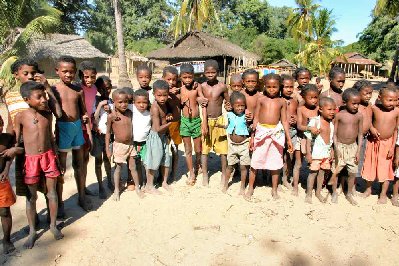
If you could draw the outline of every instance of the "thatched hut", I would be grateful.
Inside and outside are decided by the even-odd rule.
[[[149,59],[166,60],[171,64],[175,64],[180,62],[195,61],[201,61],[209,59],[216,59],[219,63],[221,73],[223,73],[226,78],[227,72],[234,72],[242,68],[256,67],[259,57],[255,54],[251,53],[223,38],[218,38],[204,32],[192,31],[194,32],[189,32],[179,38],[178,40],[168,47],[162,48],[152,52],[148,56]]]
[[[286,59],[281,59],[267,66],[266,68],[273,69],[277,70],[276,73],[281,74],[285,74],[292,75],[295,70],[296,70],[297,66],[293,63]],[[268,73],[264,73],[262,74],[266,74]]]
[[[152,66],[149,63],[149,59],[145,57],[131,51],[127,51],[125,56],[126,58],[128,76],[133,77],[136,72],[137,67],[143,64]],[[112,75],[117,77],[119,74],[119,60],[118,55],[114,55],[116,56],[110,57],[106,60],[106,72]]]
[[[372,78],[372,76],[379,76],[379,68],[383,65],[373,60],[368,58],[361,54],[357,52],[350,52],[352,53],[347,53],[342,56],[344,57],[338,57],[333,61],[332,65],[342,67],[345,71],[348,77],[359,77]]]

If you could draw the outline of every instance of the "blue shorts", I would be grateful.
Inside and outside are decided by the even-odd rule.
[[[65,122],[57,121],[57,122],[56,126],[58,130],[58,134],[57,138],[58,146],[59,151],[63,152],[67,152],[73,149],[80,149],[83,144],[85,144],[85,140],[83,136],[82,125],[81,120],[79,119],[73,122]]]

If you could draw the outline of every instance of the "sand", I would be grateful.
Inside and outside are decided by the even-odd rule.
[[[12,265],[227,265],[394,265],[399,262],[396,252],[399,247],[399,209],[390,205],[377,205],[377,197],[374,195],[366,199],[356,198],[360,206],[351,206],[341,194],[338,204],[327,203],[323,204],[314,199],[312,205],[304,203],[305,193],[301,187],[299,197],[292,196],[290,191],[283,188],[280,201],[272,200],[270,186],[256,187],[252,203],[238,196],[239,184],[236,180],[230,187],[226,195],[219,191],[220,174],[219,169],[220,161],[214,154],[210,160],[210,188],[204,188],[201,184],[201,175],[195,187],[185,185],[187,171],[184,160],[184,153],[180,152],[179,182],[172,185],[174,191],[170,193],[163,190],[163,196],[147,195],[142,201],[132,192],[122,193],[120,202],[115,202],[110,198],[101,201],[96,197],[90,197],[95,206],[93,212],[86,213],[77,206],[76,185],[69,165],[65,178],[64,195],[67,218],[59,223],[65,236],[63,240],[55,241],[47,228],[38,230],[39,237],[33,250],[25,250],[22,245],[27,236],[24,198],[19,197],[12,209],[14,219],[12,237],[17,250],[9,256],[0,255],[0,264]],[[90,190],[98,192],[94,172],[94,160],[90,158],[88,184]],[[45,227],[44,197],[39,195],[38,206],[42,227]],[[0,109],[4,118],[4,106]]]

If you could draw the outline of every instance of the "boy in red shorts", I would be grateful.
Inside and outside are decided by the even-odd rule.
[[[36,239],[35,218],[36,210],[37,188],[42,172],[46,178],[47,196],[49,202],[50,218],[50,230],[56,240],[63,238],[63,235],[56,226],[56,220],[58,205],[58,201],[56,189],[57,178],[61,175],[57,165],[58,161],[55,151],[55,146],[52,131],[52,114],[49,109],[45,88],[42,84],[31,81],[29,81],[21,85],[20,92],[25,102],[29,105],[28,109],[17,114],[15,121],[16,143],[17,148],[22,134],[24,138],[24,149],[26,154],[25,167],[25,176],[24,180],[29,190],[29,194],[27,198],[27,213],[30,232],[27,240],[24,245],[28,249],[33,247]]]

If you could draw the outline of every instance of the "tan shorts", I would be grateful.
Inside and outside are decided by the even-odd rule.
[[[347,168],[348,172],[348,173],[357,174],[358,172],[358,166],[355,162],[356,154],[357,154],[358,146],[356,142],[351,144],[345,144],[337,142],[335,145],[336,150],[335,155],[336,155],[335,160],[335,166],[334,173],[338,173],[345,167]],[[340,155],[339,159],[337,156],[338,152]]]
[[[319,171],[320,169],[325,170],[330,170],[331,168],[330,158],[327,158],[323,159],[312,159],[312,161],[309,167],[310,170],[313,171]]]
[[[113,144],[113,161],[116,163],[126,163],[129,158],[129,157],[133,157],[137,155],[136,150],[135,152],[134,146],[133,144],[129,145],[123,144],[124,143],[119,143],[115,141]]]
[[[241,166],[249,166],[251,162],[249,151],[249,138],[240,143],[234,143],[229,140],[228,148],[227,161],[229,166],[236,165],[234,164],[240,163]]]

